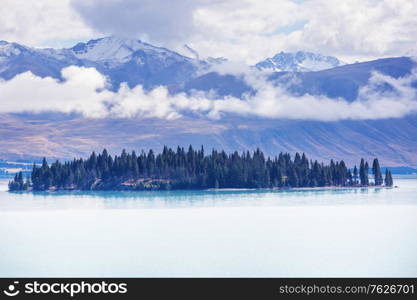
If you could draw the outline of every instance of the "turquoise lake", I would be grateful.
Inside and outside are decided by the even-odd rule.
[[[9,193],[5,184],[0,185],[0,276],[49,277],[208,277],[306,277],[310,276],[329,277],[417,277],[417,176],[402,176],[394,181],[398,188],[340,189],[308,189],[279,191],[273,190],[170,191],[164,192],[92,192]]]

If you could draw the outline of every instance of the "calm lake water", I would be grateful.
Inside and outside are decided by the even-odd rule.
[[[28,193],[8,193],[4,184],[0,186],[0,276],[40,276],[75,276],[114,277],[118,276],[169,277],[235,276],[242,277],[323,276],[362,276],[417,276],[417,176],[404,176],[395,181],[396,189],[373,188],[367,189],[313,189],[284,191],[188,191],[154,192]]]

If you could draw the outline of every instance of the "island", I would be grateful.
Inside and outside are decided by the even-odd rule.
[[[336,187],[355,187],[380,186],[393,187],[392,173],[386,168],[384,180],[377,157],[373,161],[372,167],[373,181],[368,176],[370,166],[363,158],[360,162],[359,167],[355,166],[351,169],[347,167],[344,161],[336,161],[332,160],[327,164],[309,160],[305,154],[296,153],[292,159],[290,153],[281,153],[274,157],[266,157],[260,149],[253,151],[227,153],[223,151],[212,150],[210,154],[205,154],[204,146],[196,150],[190,145],[186,151],[183,147],[172,149],[165,146],[162,152],[157,154],[152,150],[138,154],[133,151],[129,153],[123,149],[121,155],[111,156],[106,149],[97,155],[94,151],[87,160],[80,158],[65,162],[55,161],[49,165],[45,157],[40,165],[34,164],[31,175],[24,178],[23,173],[19,172],[9,184],[9,191],[109,190],[158,190],[240,188],[252,189],[265,188]]]

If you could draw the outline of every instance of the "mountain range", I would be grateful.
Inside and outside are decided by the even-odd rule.
[[[151,45],[138,40],[114,37],[107,37],[76,44],[72,48],[60,49],[54,49],[50,48],[40,49],[0,40],[0,77],[7,80],[22,72],[29,71],[38,76],[44,77],[48,76],[61,79],[60,71],[64,67],[72,65],[89,67],[93,67],[109,78],[113,89],[117,89],[121,82],[126,82],[131,87],[141,84],[147,89],[162,85],[167,86],[184,84],[198,75],[206,73],[212,66],[223,63],[227,59],[221,58],[209,58],[202,60],[197,58],[198,54],[193,58],[187,57],[168,49]],[[299,51],[295,53],[287,53],[281,52],[274,56],[258,63],[254,66],[256,69],[273,72],[280,71],[300,72],[315,71],[332,68],[342,64],[337,58],[306,52]]]
[[[356,163],[361,156],[369,159],[380,156],[383,166],[417,166],[417,118],[414,114],[406,117],[375,120],[349,120],[332,122],[260,118],[231,115],[219,120],[213,120],[197,116],[187,116],[179,120],[145,119],[141,118],[131,119],[87,119],[75,114],[51,113],[38,114],[28,113],[0,114],[0,158],[15,159],[36,159],[44,155],[53,158],[68,158],[85,155],[93,150],[97,151],[105,147],[116,153],[122,148],[131,149],[158,149],[165,145],[171,146],[192,144],[196,146],[204,145],[208,148],[222,148],[228,151],[253,149],[259,147],[268,154],[273,155],[280,151],[305,152],[314,158],[325,161],[331,158],[342,159],[351,164]],[[210,91],[221,97],[233,96],[240,97],[246,93],[257,93],[240,75],[215,72],[217,65],[223,63],[225,59],[201,59],[187,57],[168,49],[151,45],[140,41],[113,37],[107,37],[78,44],[68,49],[39,49],[0,40],[0,77],[7,81],[22,72],[29,71],[38,76],[44,77],[48,76],[62,80],[60,70],[71,65],[93,67],[106,76],[111,84],[111,89],[116,90],[123,81],[131,87],[141,84],[148,90],[158,86],[167,86],[171,93],[198,91]],[[296,95],[313,94],[352,101],[357,98],[359,90],[368,84],[373,72],[377,71],[393,78],[400,78],[409,75],[416,66],[413,59],[406,57],[388,58],[353,64],[345,64],[336,58],[302,51],[294,53],[279,53],[252,66],[253,72],[260,72],[266,76],[268,81],[276,85],[285,85],[290,93]]]
[[[79,43],[72,48],[64,49],[41,49],[33,48],[14,43],[0,41],[0,77],[7,80],[22,72],[29,71],[38,76],[44,77],[48,76],[61,79],[60,71],[64,67],[72,65],[89,67],[93,67],[109,78],[113,89],[117,89],[121,82],[126,82],[132,87],[141,84],[147,89],[160,85],[169,85],[181,83],[196,75],[198,71],[209,67],[209,62],[189,58],[164,48],[156,47],[138,40],[124,39],[113,37],[107,37],[90,41],[86,43]]]

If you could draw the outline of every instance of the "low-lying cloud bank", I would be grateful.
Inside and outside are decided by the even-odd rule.
[[[131,89],[124,83],[116,93],[108,89],[106,77],[93,68],[72,66],[62,69],[63,83],[49,77],[44,78],[38,77],[29,72],[23,73],[7,81],[0,81],[0,112],[6,113],[15,112],[34,112],[55,111],[67,113],[73,112],[82,114],[87,117],[98,118],[112,117],[131,118],[135,117],[172,119],[181,118],[185,112],[217,119],[229,114],[275,118],[329,121],[353,119],[377,119],[402,117],[417,112],[417,90],[411,86],[417,81],[417,71],[413,71],[409,76],[397,79],[377,73],[373,74],[368,85],[360,90],[357,100],[350,102],[340,99],[331,99],[324,96],[305,95],[297,97],[290,94],[284,86],[274,86],[263,78],[260,74],[244,75],[245,80],[257,91],[256,95],[246,96],[241,99],[232,97],[218,98],[202,93],[170,95],[165,87],[159,87],[147,92],[140,86]],[[387,84],[393,88],[382,92],[377,88]]]

